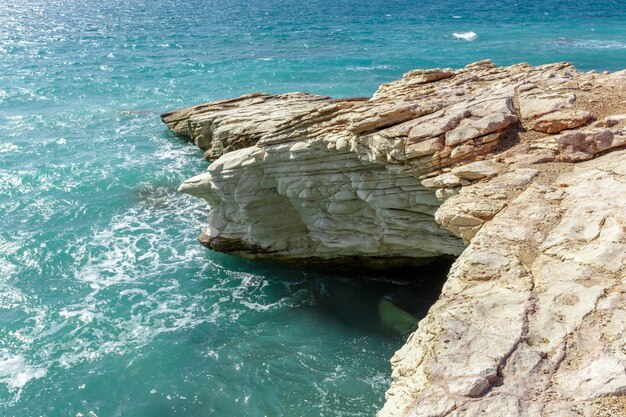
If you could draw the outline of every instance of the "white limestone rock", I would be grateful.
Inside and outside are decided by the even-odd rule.
[[[549,185],[534,175],[530,186],[511,200],[490,220],[486,221],[471,239],[468,247],[453,265],[441,296],[403,348],[398,351],[392,360],[394,382],[387,394],[387,402],[378,417],[425,415],[433,400],[425,397],[437,391],[446,398],[437,398],[438,403],[455,404],[454,408],[440,415],[469,417],[490,408],[490,415],[556,416],[567,415],[573,408],[591,416],[613,398],[622,396],[626,387],[626,347],[626,313],[623,309],[623,295],[626,291],[626,199],[617,196],[626,196],[626,151],[618,151],[582,164],[560,175]],[[490,365],[497,367],[497,376],[487,387],[477,371]],[[468,189],[489,188],[489,181],[462,188],[459,197]],[[503,399],[511,399],[516,406],[508,409]],[[445,201],[440,210],[453,203],[453,197]],[[502,175],[491,180],[502,181]]]
[[[624,307],[626,288],[626,150],[626,119],[622,116],[626,97],[626,78],[621,74],[578,73],[570,64],[562,63],[534,67],[525,63],[502,68],[485,61],[459,69],[415,70],[396,81],[382,85],[373,97],[339,100],[299,93],[273,96],[259,93],[184,109],[163,115],[163,120],[178,134],[190,136],[214,160],[207,172],[183,182],[180,190],[208,201],[209,221],[200,241],[208,247],[248,258],[296,262],[356,262],[379,266],[426,262],[438,256],[457,256],[440,297],[392,359],[392,383],[379,417],[421,416],[472,417],[479,415],[510,417],[626,415],[626,314]],[[598,121],[585,128],[591,116]]]

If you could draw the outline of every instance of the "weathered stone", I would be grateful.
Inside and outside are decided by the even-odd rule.
[[[458,194],[460,189],[460,187],[456,187],[452,188],[442,188],[435,190],[435,194],[438,200],[442,202],[451,197]]]
[[[407,143],[404,151],[406,158],[411,159],[435,154],[436,152],[442,150],[445,142],[443,137],[436,137],[434,138],[428,139],[415,143]]]
[[[471,417],[490,408],[490,415],[556,416],[570,415],[592,415],[599,410],[598,401],[621,396],[626,388],[626,313],[623,309],[626,277],[626,200],[617,196],[626,195],[626,152],[621,150],[584,163],[546,183],[537,175],[531,177],[532,185],[512,200],[490,220],[483,223],[452,268],[440,299],[392,361],[394,381],[380,416],[426,415],[431,400],[427,401],[421,392],[439,392],[438,402],[455,403],[455,409],[441,415]],[[486,195],[493,181],[503,182],[501,175],[489,180],[461,188],[460,194],[446,200],[435,216],[456,206],[453,200],[465,195]],[[481,376],[494,388],[486,394],[468,397],[468,393],[486,392],[485,383],[477,384]],[[508,179],[522,185],[530,173]],[[394,395],[395,391],[414,392],[408,398]],[[517,405],[513,408],[503,405],[505,397]],[[489,367],[489,361],[497,367],[498,373]],[[497,316],[507,311],[509,316]]]
[[[548,91],[533,89],[522,93],[519,98],[519,106],[522,119],[527,120],[531,120],[544,115],[551,113],[569,106],[575,102],[576,98],[575,94],[556,94]]]
[[[456,177],[473,181],[494,176],[502,169],[501,165],[490,160],[485,160],[466,164],[455,168],[451,171]]]
[[[425,187],[431,188],[446,187],[454,187],[462,185],[466,185],[470,183],[463,183],[463,180],[459,177],[451,173],[444,173],[437,176],[430,178],[425,179],[420,182]]]
[[[547,114],[534,121],[532,125],[532,128],[537,131],[551,134],[560,132],[564,130],[576,128],[587,124],[592,117],[590,112],[582,110],[563,110]]]
[[[215,159],[225,153],[253,145],[265,134],[271,132],[278,125],[290,119],[297,119],[299,115],[305,114],[333,101],[328,97],[319,96],[303,93],[292,93],[277,95],[272,95],[261,93],[253,93],[234,99],[218,101],[182,109],[162,115],[162,120],[176,133],[190,137],[199,148],[207,150],[207,159]]]
[[[604,118],[594,123],[591,127],[594,128],[600,128],[613,127],[620,124],[624,124],[626,121],[626,114],[620,114],[616,115],[611,115]]]
[[[454,381],[451,382],[448,386],[448,390],[452,393],[458,395],[469,397],[477,397],[483,394],[489,388],[490,384],[485,378],[479,376],[477,377],[469,377]]]
[[[470,119],[464,119],[459,125],[459,126],[445,134],[445,141],[447,146],[455,146],[472,139],[489,134],[494,132],[503,130],[511,124],[517,121],[517,117],[511,114],[495,113],[476,120]]]
[[[260,93],[185,109],[162,116],[175,132],[190,136],[215,159],[207,172],[183,182],[180,190],[206,200],[210,207],[208,225],[199,240],[207,247],[253,259],[268,259],[301,263],[338,261],[387,266],[399,263],[422,263],[442,255],[457,256],[441,295],[403,347],[392,357],[392,383],[379,417],[413,416],[470,417],[481,415],[511,417],[623,415],[626,408],[626,313],[624,307],[626,288],[626,149],[626,118],[622,117],[626,94],[625,74],[580,74],[567,62],[536,67],[524,63],[501,69],[486,61],[462,68],[410,71],[400,80],[383,85],[371,99],[335,100],[301,93],[273,96]],[[575,109],[588,104],[598,122],[579,130],[589,115]],[[563,129],[573,129],[558,135],[543,135]]]
[[[595,129],[588,131],[572,131],[561,135],[555,139],[561,151],[560,159],[564,161],[571,162],[583,161],[590,159],[595,155],[610,148],[619,147],[626,145],[626,130]]]

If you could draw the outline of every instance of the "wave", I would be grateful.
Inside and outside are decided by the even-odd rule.
[[[10,390],[21,390],[30,380],[44,377],[48,373],[46,369],[33,366],[28,364],[23,356],[12,354],[4,350],[0,354],[0,383],[5,383]]]
[[[2,143],[4,144],[0,144],[0,153],[8,153],[14,151],[18,149],[18,146],[15,145],[11,143]]]
[[[560,38],[556,38],[556,42],[578,48],[589,49],[626,49],[626,43],[610,40],[585,40],[562,37],[558,37]]]
[[[477,38],[477,34],[472,31],[468,31],[470,32],[455,32],[451,35],[457,39],[461,39],[467,41],[473,41]]]
[[[365,71],[382,70],[386,70],[394,68],[394,67],[384,64],[379,65],[365,66],[361,66],[347,67],[346,70],[348,71],[361,72]]]

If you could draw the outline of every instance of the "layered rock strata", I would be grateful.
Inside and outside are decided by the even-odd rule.
[[[206,246],[250,258],[295,261],[365,259],[375,262],[409,261],[418,263],[442,255],[458,255],[440,298],[392,360],[393,382],[379,416],[561,416],[626,415],[626,286],[626,151],[621,150],[626,144],[626,73],[581,73],[565,63],[535,67],[525,64],[500,68],[484,60],[461,69],[412,70],[400,80],[381,86],[371,99],[333,100],[299,93],[275,96],[259,94],[189,108],[163,115],[163,120],[176,132],[189,136],[215,160],[206,172],[183,183],[180,190],[205,199],[211,207],[208,227],[200,239]]]

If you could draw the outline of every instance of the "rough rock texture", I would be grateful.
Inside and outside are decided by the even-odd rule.
[[[594,116],[590,112],[582,110],[565,110],[561,111],[556,111],[552,113],[549,113],[535,120],[533,124],[533,129],[540,132],[549,133],[557,133],[567,129],[573,129],[585,125]]]
[[[200,105],[170,113],[163,114],[162,118],[169,128],[178,134],[191,137],[196,145],[207,152],[204,156],[208,159],[215,159],[224,153],[254,145],[262,136],[273,131],[276,125],[281,123],[286,119],[310,112],[321,106],[333,102],[331,98],[303,93],[294,93],[278,95],[272,95],[261,93],[252,93],[234,99],[217,101]]]
[[[578,101],[552,99],[541,102],[553,112],[544,114],[537,102],[526,102],[528,119],[522,117],[522,127],[510,147],[500,149],[483,161],[468,163],[423,180],[422,184],[435,189],[443,203],[435,215],[437,221],[463,239],[469,245],[452,267],[441,296],[417,330],[392,359],[393,383],[379,417],[410,416],[626,416],[626,161],[625,140],[626,76],[623,72],[609,75],[577,74],[569,83]],[[538,122],[551,120],[562,125],[582,114],[571,127],[592,121],[591,113],[596,122],[581,128],[546,136],[522,129],[527,126],[535,130]],[[479,179],[468,185],[461,181]]]
[[[501,68],[483,60],[459,70],[441,69],[408,72],[401,80],[382,85],[371,99],[336,100],[298,93],[276,96],[257,94],[180,110],[162,117],[177,133],[189,135],[215,159],[208,171],[183,183],[180,190],[205,199],[211,207],[208,227],[200,239],[206,246],[247,257],[293,261],[366,260],[371,262],[422,261],[441,255],[458,255],[439,300],[392,360],[393,382],[379,416],[626,416],[626,196],[626,124],[626,72],[604,74],[580,73],[567,63],[535,67],[525,64]]]
[[[371,99],[335,100],[303,93],[272,95],[258,93],[183,109],[163,115],[163,120],[177,133],[190,136],[213,162],[207,172],[185,182],[180,190],[205,199],[211,207],[208,227],[199,240],[208,247],[254,259],[273,259],[298,262],[363,260],[388,265],[394,261],[418,263],[443,255],[459,256],[465,245],[454,234],[467,240],[482,223],[495,215],[504,205],[496,194],[483,201],[481,210],[468,215],[461,204],[454,210],[435,216],[441,199],[454,193],[449,185],[462,186],[495,173],[493,166],[474,175],[458,171],[440,179],[442,190],[437,190],[420,180],[419,176],[435,174],[444,169],[488,155],[514,138],[523,123],[530,123],[550,112],[562,111],[576,103],[576,89],[580,76],[571,65],[565,63],[536,67],[524,64],[500,69],[485,60],[460,70],[440,69],[408,72],[401,80],[382,85]],[[530,144],[539,150],[527,153],[546,159],[582,160],[623,142],[622,131],[609,126],[573,133],[569,130],[556,139]],[[530,179],[522,176],[519,186]]]
[[[618,151],[579,165],[551,181],[538,178],[519,189],[520,194],[502,199],[503,209],[470,236],[459,233],[471,242],[453,266],[440,299],[392,360],[394,384],[387,394],[387,402],[379,416],[478,416],[559,416],[626,415],[623,396],[626,391],[626,203],[626,151]],[[462,204],[465,212],[482,214],[481,197],[492,194],[491,182],[481,182],[466,188],[474,200],[462,199],[458,204],[448,199],[443,206]],[[619,413],[600,414],[611,404],[618,404]]]

